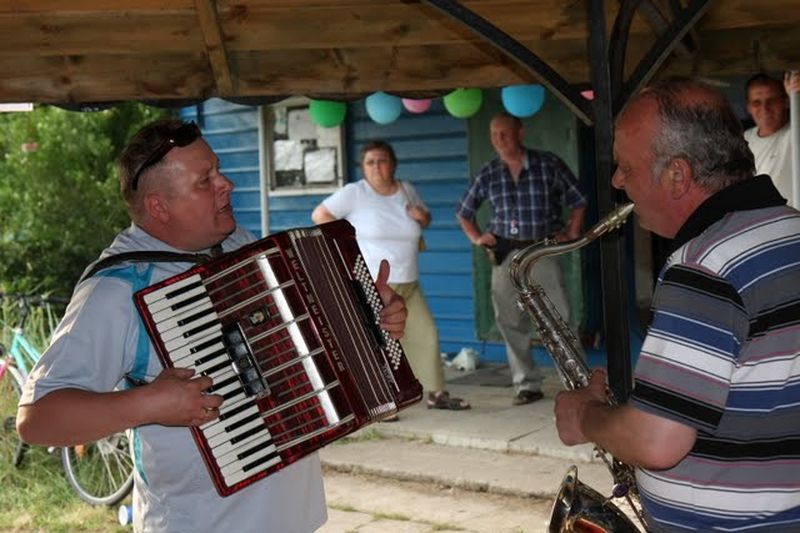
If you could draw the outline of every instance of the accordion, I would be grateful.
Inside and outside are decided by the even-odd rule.
[[[399,342],[379,327],[378,315],[383,305],[355,239],[354,229],[347,221],[341,220],[315,227],[295,229],[273,235],[226,254],[135,293],[134,301],[162,363],[167,367],[193,368],[197,374],[211,376],[214,385],[207,391],[224,396],[219,418],[191,431],[220,496],[227,496],[289,465],[321,447],[420,400],[423,388],[415,378]]]

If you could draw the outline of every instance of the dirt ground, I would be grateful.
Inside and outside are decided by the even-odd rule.
[[[325,470],[325,484],[329,510],[329,522],[318,532],[323,533],[422,532],[521,533],[536,533],[545,531],[551,508],[551,501],[469,491],[461,489],[373,476],[356,475]]]

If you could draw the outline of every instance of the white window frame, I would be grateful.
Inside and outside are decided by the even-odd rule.
[[[310,99],[300,96],[288,98],[272,105],[264,106],[262,115],[264,138],[263,154],[266,154],[265,161],[265,181],[267,194],[271,197],[330,194],[342,186],[345,182],[346,160],[346,151],[344,129],[343,124],[328,130],[333,130],[337,143],[335,147],[336,151],[336,180],[329,185],[293,186],[276,187],[274,156],[273,145],[275,141],[275,130],[274,125],[276,109],[298,108],[309,107]]]

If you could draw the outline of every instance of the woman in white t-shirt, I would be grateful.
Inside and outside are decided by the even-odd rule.
[[[394,151],[388,143],[376,140],[368,142],[361,151],[361,165],[365,179],[346,185],[324,200],[312,213],[312,221],[317,224],[344,218],[354,226],[360,249],[373,277],[377,276],[380,261],[385,258],[391,265],[389,285],[405,299],[408,315],[404,336],[400,341],[417,378],[428,392],[427,408],[459,410],[471,407],[464,399],[451,397],[445,389],[438,334],[433,318],[420,286],[417,259],[421,241],[421,231],[431,223],[430,213],[412,185],[395,179],[397,163]]]

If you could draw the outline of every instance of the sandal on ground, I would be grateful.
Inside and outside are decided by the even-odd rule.
[[[469,403],[461,398],[451,397],[447,391],[443,391],[438,393],[430,392],[427,398],[427,409],[462,410],[470,409],[471,407]]]
[[[399,416],[396,414],[381,418],[379,422],[389,422],[387,423],[395,422],[399,421]]]

